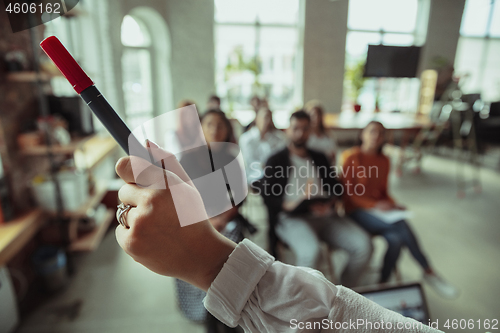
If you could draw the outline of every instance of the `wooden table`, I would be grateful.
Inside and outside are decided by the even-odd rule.
[[[12,221],[7,222],[4,224],[0,225],[0,267],[6,264],[13,257],[30,241],[40,228],[47,221],[46,216],[41,209],[37,209],[20,217]]]
[[[333,130],[363,130],[370,121],[379,121],[389,130],[399,130],[406,131],[419,130],[426,126],[430,126],[431,122],[427,116],[405,113],[365,113],[343,112],[339,114],[325,114],[324,119],[324,124],[325,128]]]

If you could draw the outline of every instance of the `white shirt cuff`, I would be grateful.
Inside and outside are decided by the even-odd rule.
[[[206,309],[219,320],[231,327],[236,327],[241,316],[241,313],[251,295],[259,282],[268,269],[273,263],[275,259],[265,251],[245,238],[235,249],[231,254],[209,289],[207,295],[203,301]]]

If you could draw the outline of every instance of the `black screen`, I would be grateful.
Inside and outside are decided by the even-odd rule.
[[[48,96],[48,98],[50,113],[59,115],[67,121],[69,127],[68,129],[71,134],[78,136],[86,136],[94,133],[93,120],[91,112],[82,101],[80,97],[77,96],[73,97],[64,97]]]
[[[364,77],[416,77],[420,51],[420,47],[413,46],[409,47],[390,46],[380,45],[369,45],[366,64],[365,67]]]

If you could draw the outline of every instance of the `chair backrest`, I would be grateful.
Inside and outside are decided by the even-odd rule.
[[[500,101],[496,102],[494,102],[490,104],[489,118],[490,117],[500,117]]]
[[[279,260],[278,255],[277,247],[279,239],[278,238],[275,230],[278,220],[278,216],[279,212],[274,209],[269,205],[268,198],[265,194],[267,192],[262,189],[259,192],[263,199],[264,204],[266,208],[268,215],[268,224],[269,226],[268,231],[269,253],[277,259]],[[258,181],[254,183],[253,182],[253,186],[262,187],[262,183]]]
[[[278,245],[279,239],[276,233],[277,215],[270,211],[272,210],[266,205],[266,207],[268,211],[269,221],[268,238],[269,246],[269,250],[270,254],[276,258],[278,260],[279,260],[277,247]]]

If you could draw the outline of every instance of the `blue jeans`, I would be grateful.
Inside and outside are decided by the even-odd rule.
[[[429,264],[425,256],[422,252],[419,246],[416,238],[406,221],[399,221],[393,224],[389,224],[379,219],[365,210],[359,209],[350,214],[350,217],[369,233],[373,235],[380,235],[384,237],[388,244],[388,248],[384,258],[384,262],[381,274],[381,282],[386,282],[390,276],[395,267],[403,245],[407,247],[413,256],[425,270],[429,268]]]

